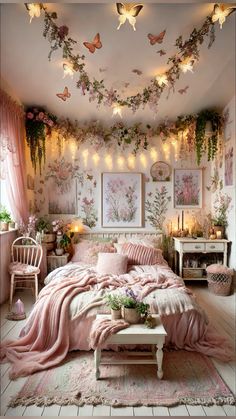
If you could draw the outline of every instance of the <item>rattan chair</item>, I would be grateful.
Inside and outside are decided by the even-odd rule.
[[[38,296],[38,275],[40,271],[39,267],[42,259],[43,250],[41,245],[36,242],[33,238],[27,237],[19,237],[12,243],[11,250],[11,257],[12,261],[9,267],[9,272],[11,276],[10,297],[10,311],[12,307],[13,296],[15,289],[23,289],[30,288],[33,290],[36,300]]]

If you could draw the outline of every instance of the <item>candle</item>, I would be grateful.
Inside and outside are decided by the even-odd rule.
[[[184,229],[184,212],[182,209],[182,232]]]
[[[180,216],[178,214],[178,229],[179,231],[180,223]]]
[[[75,226],[74,228],[74,232],[79,232],[79,226]]]
[[[23,302],[19,299],[18,299],[15,304],[14,307],[14,311],[13,309],[14,314],[21,315],[25,314],[25,311]]]
[[[220,231],[216,231],[216,237],[217,239],[221,239],[222,237],[222,232]]]

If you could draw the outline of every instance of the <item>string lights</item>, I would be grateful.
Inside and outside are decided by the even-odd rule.
[[[156,80],[158,84],[160,87],[164,86],[168,86],[168,79],[166,74],[164,73],[165,74],[161,74],[156,76]]]
[[[26,3],[25,5],[29,13],[30,19],[30,24],[34,17],[40,17],[42,6],[42,4],[40,3]]]

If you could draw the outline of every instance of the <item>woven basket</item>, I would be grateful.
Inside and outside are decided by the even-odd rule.
[[[187,268],[183,268],[183,277],[187,279],[188,278],[201,278],[203,277],[203,273],[205,271],[201,268],[199,268],[193,269],[194,268],[189,269]]]
[[[208,287],[211,292],[217,295],[226,296],[230,295],[231,284],[232,280],[232,276],[228,274],[222,273],[207,273],[207,275]]]

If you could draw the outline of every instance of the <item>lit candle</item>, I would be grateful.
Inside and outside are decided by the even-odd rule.
[[[178,229],[179,231],[180,221],[180,216],[178,214]]]
[[[76,225],[74,228],[74,232],[79,232],[79,226]]]
[[[220,231],[216,231],[216,237],[217,239],[221,239],[222,237],[222,232]]]
[[[182,209],[182,232],[184,229],[184,212]]]

